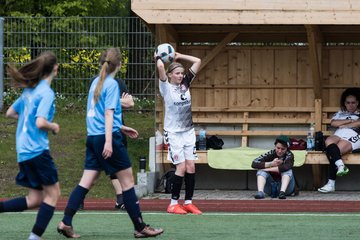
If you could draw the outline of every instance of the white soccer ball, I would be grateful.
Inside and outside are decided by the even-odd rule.
[[[161,59],[164,63],[168,63],[173,61],[175,56],[175,50],[171,45],[167,43],[163,43],[163,44],[158,45],[155,51],[155,55],[156,57],[160,57]]]

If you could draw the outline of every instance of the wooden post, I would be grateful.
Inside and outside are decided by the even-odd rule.
[[[248,145],[248,136],[244,135],[242,136],[241,147],[247,147]],[[245,131],[249,130],[249,124],[247,123],[243,123],[242,126],[242,130]],[[249,115],[249,112],[244,112],[243,116],[245,120],[248,119]]]
[[[313,84],[313,88],[315,99],[321,99],[322,97],[322,66],[321,62],[322,44],[323,39],[320,31],[318,26],[314,25],[305,25],[307,31],[307,35],[309,46],[309,58],[311,66],[312,72]]]

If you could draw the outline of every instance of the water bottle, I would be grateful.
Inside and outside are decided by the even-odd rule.
[[[315,147],[315,142],[314,135],[315,129],[313,124],[311,124],[307,135],[307,151],[313,151]]]
[[[202,128],[199,131],[199,150],[206,150],[206,130]]]

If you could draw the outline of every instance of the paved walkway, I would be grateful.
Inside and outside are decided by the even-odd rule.
[[[315,191],[300,191],[300,195],[293,197],[288,197],[287,200],[299,200],[332,201],[360,201],[360,191],[338,191],[331,193],[326,194]],[[194,199],[205,200],[254,200],[253,196],[256,192],[255,191],[237,190],[228,191],[226,190],[196,190],[194,194]],[[169,199],[171,194],[155,193],[143,198],[146,199]],[[268,196],[265,200],[278,200],[276,199],[272,199]]]
[[[276,198],[273,199],[269,197],[261,200],[255,200],[253,197],[254,191],[235,191],[213,190],[196,190],[194,197],[194,202],[203,212],[273,212],[275,213],[282,212],[341,212],[360,213],[360,192],[346,191],[339,191],[328,194],[324,194],[313,191],[301,191],[299,196],[289,197],[285,200],[281,200]],[[156,193],[147,196],[141,199],[140,203],[142,211],[156,211],[165,212],[170,200],[170,194]],[[114,210],[114,199],[85,199],[85,210]],[[57,210],[63,210],[66,205],[67,199],[61,199],[57,206]],[[183,191],[181,197],[185,196]]]

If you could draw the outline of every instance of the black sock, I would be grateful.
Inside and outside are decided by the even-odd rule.
[[[325,152],[327,157],[329,161],[329,179],[336,180],[336,177],[337,167],[335,164],[336,161],[340,159],[341,159],[341,154],[340,150],[336,144],[330,144],[330,145],[326,147]]]
[[[186,173],[185,176],[185,200],[192,200],[193,195],[195,186],[195,173]]]
[[[136,196],[134,187],[126,191],[123,191],[123,198],[125,207],[127,212],[133,223],[134,227],[137,231],[142,231],[146,225],[143,221],[140,209],[139,202]]]
[[[32,232],[40,237],[42,236],[46,229],[48,225],[48,224],[53,216],[55,208],[55,207],[49,205],[43,202],[42,202],[38,211],[38,212],[35,224],[33,227]]]
[[[65,225],[72,226],[72,219],[78,209],[79,209],[81,202],[82,204],[85,198],[85,197],[89,190],[79,185],[77,185],[71,194],[64,212],[63,222]]]
[[[2,202],[0,205],[0,212],[20,212],[28,209],[27,203],[25,197],[19,197],[21,198],[16,198]]]
[[[326,147],[325,152],[328,158],[328,159],[331,164],[335,164],[336,161],[340,159],[341,159],[341,153],[339,147],[335,144],[330,144],[330,145]]]
[[[171,193],[172,193],[171,199],[178,200],[180,197],[180,193],[182,185],[183,179],[184,177],[179,176],[175,174],[172,179],[172,189]]]
[[[123,196],[123,194],[117,194],[116,196],[117,200],[116,200],[118,205],[120,205],[124,203]]]

